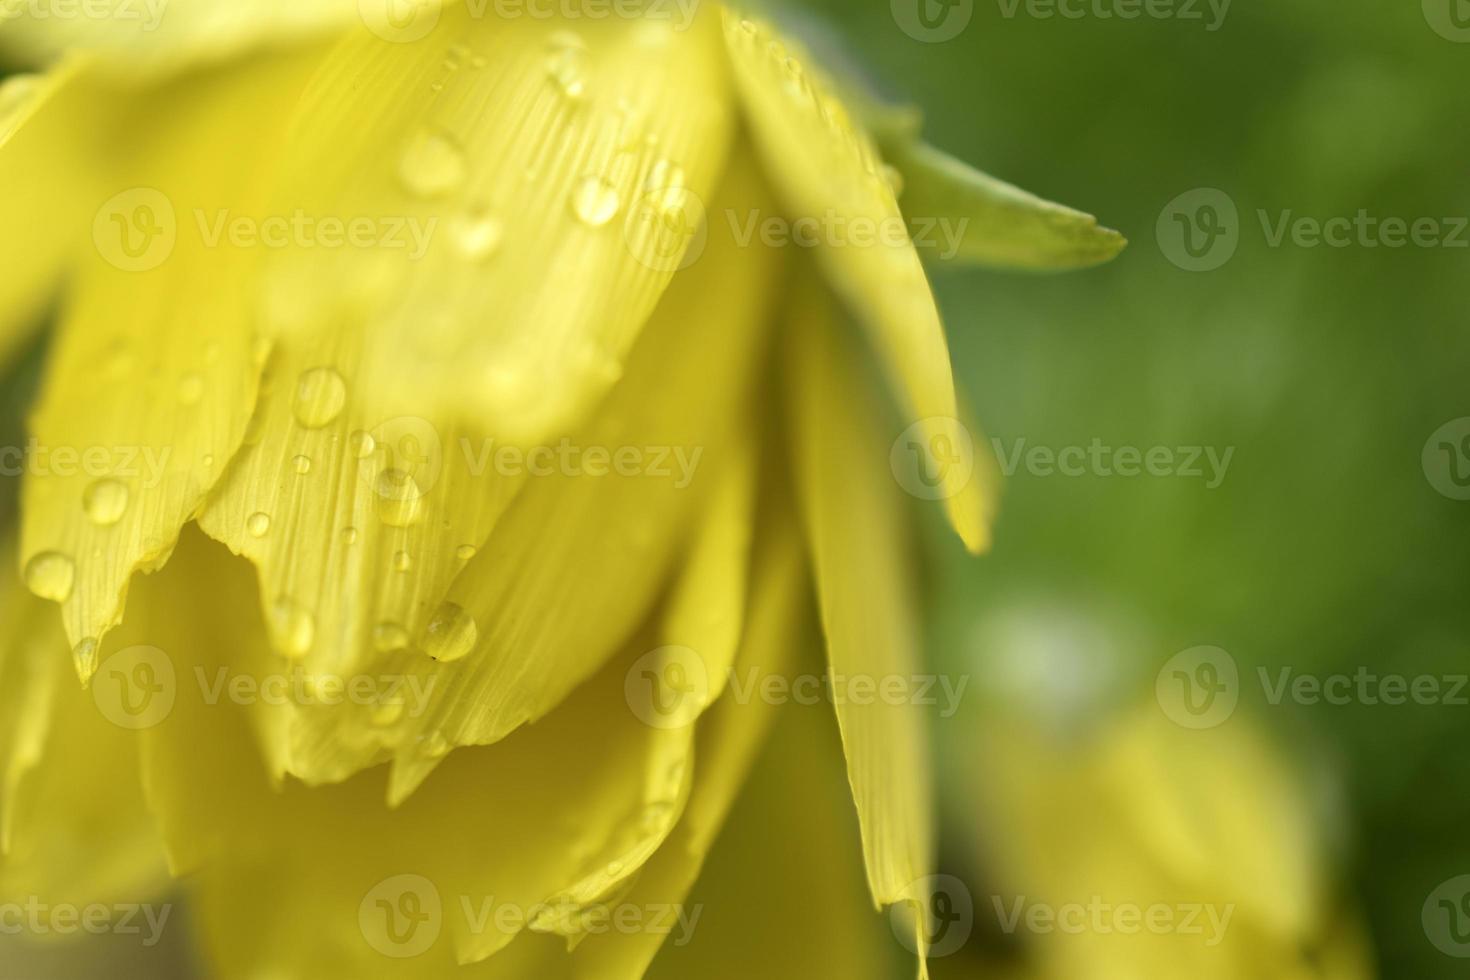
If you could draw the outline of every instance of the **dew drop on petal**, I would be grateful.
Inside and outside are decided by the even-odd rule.
[[[274,644],[287,656],[299,659],[310,651],[315,639],[315,620],[312,614],[287,596],[280,596],[272,604],[269,617]]]
[[[378,516],[385,524],[395,527],[407,527],[416,523],[423,516],[423,492],[410,474],[404,470],[393,468],[380,473],[375,483]]]
[[[458,547],[456,551],[456,555],[460,560],[465,561],[471,560],[477,554],[477,550],[474,546],[466,544]]]
[[[372,455],[376,448],[376,441],[370,433],[362,430],[355,430],[349,437],[349,448],[353,456],[358,459],[365,459]]]
[[[427,129],[419,132],[408,143],[401,158],[399,173],[405,188],[414,195],[425,198],[442,196],[459,187],[466,175],[465,153],[453,136],[443,130]]]
[[[33,556],[25,567],[24,578],[27,586],[37,597],[60,603],[67,601],[72,595],[76,574],[75,562],[68,556],[56,551],[44,551]]]
[[[309,473],[312,467],[312,462],[310,458],[304,455],[298,455],[293,458],[292,463],[293,471],[299,475],[305,475]]]
[[[472,651],[478,639],[478,627],[474,619],[464,608],[453,602],[445,602],[437,610],[427,626],[424,642],[424,650],[431,658],[441,662],[452,662],[462,658]]]
[[[106,478],[95,481],[86,488],[83,495],[83,508],[88,518],[98,527],[108,527],[117,524],[121,519],[129,502],[130,492],[125,484],[115,479]]]
[[[621,204],[620,196],[615,186],[602,176],[588,176],[577,181],[572,192],[571,205],[574,215],[582,222],[591,227],[600,227],[607,224],[617,213]]]
[[[413,564],[411,555],[407,551],[399,550],[393,557],[393,567],[396,572],[405,573],[411,569]]]
[[[585,60],[580,49],[569,47],[553,52],[547,62],[547,75],[566,99],[577,100],[583,97],[586,91]]]
[[[268,534],[271,526],[271,518],[267,513],[257,512],[248,517],[246,524],[247,531],[252,537],[261,538]]]
[[[460,214],[455,220],[452,230],[454,244],[462,256],[471,261],[481,261],[490,257],[498,250],[502,235],[502,226],[487,210],[476,208]]]
[[[348,545],[355,544],[358,539],[358,531],[356,527],[348,526],[343,529],[341,533],[344,543]]]
[[[95,675],[98,666],[99,654],[99,643],[95,637],[86,637],[77,643],[72,651],[77,672],[81,678],[90,679]]]
[[[341,375],[333,368],[322,367],[307,370],[299,376],[293,402],[293,413],[297,421],[304,427],[311,429],[321,428],[329,424],[339,416],[346,402],[346,385]]]

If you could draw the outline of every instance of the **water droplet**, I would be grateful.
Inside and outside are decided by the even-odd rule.
[[[254,538],[262,538],[269,532],[271,525],[271,517],[267,514],[260,511],[249,516],[246,523],[247,530]]]
[[[616,214],[621,204],[620,196],[615,186],[603,176],[589,176],[581,179],[574,185],[571,202],[573,212],[580,221],[592,227],[599,227],[608,223]]]
[[[581,49],[576,47],[563,47],[553,52],[547,62],[547,75],[567,99],[580,100],[586,92],[585,57]]]
[[[376,441],[370,433],[362,430],[355,430],[349,437],[349,448],[355,458],[364,459],[372,455],[376,448]]]
[[[664,215],[672,215],[681,211],[688,197],[685,172],[678,164],[666,159],[660,159],[654,163],[644,181],[645,201]]]
[[[472,261],[480,261],[488,258],[498,250],[502,235],[502,226],[487,210],[477,208],[464,212],[456,218],[453,227],[453,240],[461,255]]]
[[[393,557],[393,567],[395,571],[402,573],[408,572],[412,567],[412,557],[407,551],[399,550]]]
[[[196,405],[202,398],[204,391],[204,381],[201,375],[194,373],[186,374],[181,380],[178,391],[180,402],[186,406]]]
[[[378,516],[385,524],[395,527],[407,527],[417,522],[423,515],[423,492],[410,474],[404,470],[393,468],[380,473],[375,483]]]
[[[80,677],[84,679],[84,684],[94,676],[98,667],[99,651],[99,643],[95,637],[86,637],[77,643],[72,651],[77,671]]]
[[[452,135],[442,130],[430,129],[420,132],[409,141],[400,162],[400,177],[409,192],[421,197],[438,197],[455,189],[463,182],[466,171],[464,152]]]
[[[75,582],[76,569],[73,560],[66,555],[53,551],[45,551],[34,555],[26,565],[24,576],[27,587],[38,597],[59,603],[67,601],[71,596]]]
[[[672,804],[665,802],[655,802],[647,805],[642,814],[642,821],[644,829],[649,832],[653,832],[666,825],[674,809]]]
[[[356,544],[359,535],[358,531],[355,527],[349,526],[343,529],[341,533],[344,543],[348,545]]]
[[[113,526],[121,520],[129,501],[130,493],[128,487],[120,481],[108,478],[95,481],[86,488],[83,495],[83,507],[86,514],[93,523],[102,527]]]
[[[312,462],[310,458],[304,455],[298,455],[293,458],[292,463],[293,470],[299,475],[304,475],[309,473],[312,467]]]
[[[214,466],[215,460],[214,456],[211,454],[205,454],[201,459],[201,463],[206,469]]]
[[[293,412],[297,420],[303,427],[314,429],[326,426],[338,417],[346,403],[346,383],[334,368],[321,367],[304,371],[298,379],[293,404]]]
[[[425,635],[424,650],[432,658],[441,662],[452,662],[462,658],[472,651],[478,639],[478,628],[472,616],[462,607],[452,602],[445,602],[439,608],[429,622]]]
[[[386,653],[407,648],[411,642],[411,638],[406,628],[397,623],[384,621],[378,624],[373,629],[373,641],[375,649],[381,653]]]
[[[465,561],[471,560],[477,554],[477,550],[474,546],[466,544],[459,547],[456,551],[456,555],[460,560]]]
[[[299,659],[309,652],[314,642],[315,634],[315,621],[313,615],[287,596],[280,596],[271,606],[269,619],[275,646],[288,656]]]
[[[610,861],[606,867],[606,872],[607,876],[616,878],[623,873],[623,863],[619,861]]]

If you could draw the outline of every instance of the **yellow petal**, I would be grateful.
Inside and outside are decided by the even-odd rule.
[[[561,932],[580,944],[608,910],[597,906],[608,895],[621,902],[618,887],[635,878],[643,880],[645,865],[663,847],[684,813],[694,781],[695,726],[720,695],[735,664],[744,625],[757,481],[753,440],[747,436],[731,454],[710,493],[706,512],[699,517],[690,550],[661,617],[657,648],[639,658],[625,676],[625,691],[634,714],[661,733],[649,764],[645,809],[592,873],[549,901],[560,913],[538,926]],[[783,612],[797,600],[795,561],[783,558],[780,568],[761,570],[763,580],[781,574]],[[759,609],[761,635],[770,641],[772,610]],[[777,605],[766,583],[763,602]],[[671,799],[667,782],[672,779],[679,787]],[[758,661],[753,666],[771,669]]]
[[[66,640],[48,605],[29,595],[14,575],[14,547],[8,541],[0,550],[0,618],[4,634],[0,644],[0,795],[0,893],[9,901],[31,895],[47,905],[146,901],[164,892],[168,884],[159,841],[140,789],[137,737],[101,710],[106,701],[80,689],[69,667]]]
[[[1327,888],[1324,840],[1304,791],[1249,720],[1240,716],[1214,730],[1184,731],[1167,719],[1151,698],[1105,720],[1083,738],[1044,731],[1026,713],[988,705],[976,739],[975,806],[986,815],[986,857],[1001,904],[1101,907],[1076,933],[1033,936],[1028,944],[1048,976],[1075,976],[1080,970],[1122,976],[1189,976],[1217,980],[1246,976],[1361,976],[1367,963],[1358,918],[1333,899]],[[1125,906],[1197,920],[1197,926],[1125,936],[1106,916]]]
[[[580,39],[544,19],[485,20],[460,7],[414,44],[395,43],[365,32],[341,45],[315,80],[294,129],[274,212],[371,221],[383,237],[362,248],[282,249],[269,264],[268,311],[278,333],[267,389],[244,449],[200,518],[205,530],[258,564],[277,647],[315,669],[349,673],[408,650],[426,675],[438,673],[424,653],[449,661],[467,651],[436,643],[448,623],[455,643],[480,628],[443,603],[449,584],[473,557],[532,471],[556,460],[567,426],[605,391],[676,265],[639,251],[644,187],[660,187],[659,202],[706,192],[724,158],[730,118],[712,24],[674,35],[658,23],[599,24]],[[313,782],[337,781],[421,731],[369,725],[357,712],[307,713],[286,722],[277,769]],[[578,196],[594,173],[609,175],[618,212],[596,227],[576,212],[604,204]]]
[[[23,493],[22,552],[32,590],[63,605],[65,623],[85,680],[95,667],[96,642],[119,621],[130,575],[165,562],[182,524],[195,511],[239,444],[256,395],[257,375],[250,315],[258,250],[235,248],[204,235],[201,216],[250,206],[281,127],[314,57],[306,54],[252,63],[247,69],[209,74],[130,102],[119,125],[128,140],[112,151],[106,189],[58,331],[32,428],[37,447],[28,461]]]
[[[95,189],[100,140],[107,128],[107,99],[90,78],[82,59],[70,59],[43,75],[15,75],[0,85],[0,187],[4,187],[4,227],[9,230],[0,244],[0,261],[6,273],[0,277],[0,367],[6,363],[40,323],[41,311],[57,289],[65,264],[78,244],[80,230],[90,217],[90,198]]]
[[[172,676],[170,704],[144,729],[146,786],[167,837],[176,871],[198,871],[207,934],[224,975],[246,977],[278,969],[288,976],[375,976],[398,952],[377,904],[404,874],[429,883],[442,904],[436,939],[422,951],[431,968],[515,953],[527,937],[510,941],[545,915],[539,904],[590,878],[649,807],[648,787],[662,779],[666,802],[679,790],[680,776],[666,769],[666,732],[649,725],[631,711],[625,697],[625,676],[651,640],[633,644],[544,721],[495,745],[454,751],[413,796],[396,810],[384,805],[386,770],[380,766],[337,785],[309,789],[289,780],[277,791],[258,758],[252,716],[278,674],[292,683],[283,689],[288,699],[298,698],[297,667],[270,654],[261,630],[249,628],[253,586],[247,567],[198,534],[188,533],[166,570],[139,582],[125,623],[108,643],[150,646],[164,658],[154,676]],[[407,711],[419,710],[422,692],[404,688]],[[104,658],[105,670],[131,646]],[[373,677],[381,691],[392,679]]]
[[[893,677],[908,682],[921,668],[903,499],[890,472],[881,416],[874,408],[857,353],[839,332],[823,295],[810,288],[799,294],[788,328],[786,382],[792,420],[794,464],[815,568],[823,624],[833,677],[882,688]],[[860,695],[838,698],[837,712],[862,829],[869,881],[874,899],[883,905],[921,897],[912,890],[929,872],[932,859],[930,775],[922,709],[908,699]]]
[[[269,321],[281,337],[335,336],[347,329],[366,332],[352,382],[379,415],[475,421],[500,440],[528,444],[565,433],[617,380],[629,350],[683,256],[650,247],[671,212],[685,224],[673,247],[693,240],[685,202],[710,194],[725,160],[733,111],[714,18],[700,16],[684,31],[667,19],[562,20],[558,18],[478,16],[470,5],[446,9],[432,32],[414,43],[396,43],[359,30],[333,54],[311,88],[293,131],[278,206],[314,215],[383,220],[382,235],[365,248],[283,250],[271,267]]]
[[[362,22],[384,29],[392,28],[386,16],[389,0],[257,0],[245,4],[222,0],[91,0],[75,4],[18,4],[8,11],[0,48],[13,59],[32,65],[44,64],[68,51],[87,51],[102,69],[121,81],[135,82],[141,77],[180,70],[191,65],[219,61],[249,49],[288,44]],[[437,13],[436,9],[423,11],[425,21]],[[404,23],[412,29],[412,18]]]
[[[861,980],[894,977],[900,949],[883,918],[873,915],[854,859],[859,847],[840,775],[840,751],[832,732],[826,703],[813,706],[791,705],[779,711],[779,722],[684,908],[699,915],[690,941],[680,933],[664,944],[647,975],[652,980],[697,977],[701,980],[744,980],[751,977],[840,977]]]
[[[442,669],[432,708],[411,730],[428,737],[437,734],[453,744],[484,744],[544,715],[602,663],[644,619],[664,585],[689,521],[729,452],[738,452],[740,426],[745,424],[758,356],[764,352],[773,255],[769,250],[738,247],[731,234],[715,229],[699,262],[680,273],[640,340],[627,374],[594,419],[570,440],[574,447],[602,447],[613,454],[630,453],[628,469],[600,476],[567,472],[532,481],[451,588],[448,601],[475,625],[470,652]],[[765,199],[754,173],[737,164],[719,200],[731,207],[754,206]],[[404,792],[426,772],[424,759],[400,753],[395,793]]]
[[[621,901],[635,907],[683,907],[710,849],[720,831],[775,714],[774,702],[761,698],[735,697],[728,690],[700,724],[691,798],[672,835],[642,870],[634,886]],[[800,628],[805,592],[801,555],[791,521],[775,519],[763,533],[763,547],[754,572],[750,619],[732,666],[745,680],[788,675],[798,647],[810,639]],[[642,976],[669,935],[659,931],[611,932],[591,937],[577,947],[573,958],[574,974],[582,980],[625,980]]]
[[[984,481],[975,478],[974,465],[953,465],[955,454],[973,459],[973,443],[958,414],[947,345],[933,295],[872,141],[805,53],[761,23],[725,16],[727,45],[750,128],[788,212],[795,218],[824,222],[829,228],[814,251],[829,279],[863,322],[899,393],[912,433],[908,440],[922,454],[920,465],[937,474],[924,495],[944,501],[951,522],[970,551],[983,550],[989,539],[988,521],[992,508]]]

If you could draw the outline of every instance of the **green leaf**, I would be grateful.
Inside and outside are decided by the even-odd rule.
[[[885,160],[902,175],[904,186],[900,199],[901,209],[910,220],[919,217],[958,222],[958,242],[953,234],[919,235],[921,254],[930,259],[1005,268],[1054,271],[1088,267],[1111,260],[1128,244],[1119,232],[1099,225],[1094,216],[1041,198],[973,168],[922,141],[911,117],[903,122],[889,116],[894,125],[874,126]]]

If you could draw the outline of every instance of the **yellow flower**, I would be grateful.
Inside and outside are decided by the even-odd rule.
[[[59,282],[64,283],[27,457],[16,565],[29,592],[60,605],[65,638],[17,582],[5,582],[3,891],[104,902],[156,893],[184,874],[213,971],[222,977],[445,976],[454,962],[487,976],[639,977],[669,934],[648,924],[612,927],[620,913],[679,913],[783,697],[763,685],[805,671],[808,564],[834,678],[907,679],[919,669],[903,490],[938,501],[970,551],[986,544],[989,484],[958,411],[939,316],[905,215],[957,219],[947,258],[1045,268],[1102,262],[1123,244],[1088,218],[976,173],[919,142],[914,119],[841,90],[793,43],[763,23],[699,6],[688,19],[507,17],[481,4],[305,3],[176,2],[151,28],[116,16],[16,21],[6,43],[51,68],[8,83],[0,102],[0,182],[14,215],[3,243],[0,356],[15,352]],[[922,904],[933,858],[923,713],[906,700],[834,697],[872,903]],[[727,917],[760,903],[846,907],[775,840]],[[801,818],[831,813],[820,777],[791,773],[775,798]],[[834,942],[813,963],[881,973],[866,939]],[[879,403],[860,350],[864,336],[896,394],[896,413]],[[819,274],[862,327],[848,332]]]
[[[1332,877],[1332,821],[1308,792],[1307,779],[1283,763],[1283,754],[1244,712],[1215,727],[1184,728],[1151,700],[1106,712],[1079,730],[1037,722],[1046,710],[1019,697],[977,714],[966,806],[985,815],[985,831],[972,842],[988,875],[988,893],[974,896],[975,917],[1016,938],[1019,977],[1192,977],[1209,980],[1257,977],[1279,980],[1365,980],[1374,975],[1365,926]]]

